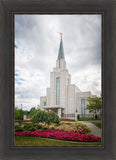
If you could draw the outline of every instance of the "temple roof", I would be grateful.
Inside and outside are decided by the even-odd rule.
[[[64,55],[63,44],[62,39],[61,37],[60,44],[59,51],[57,60],[64,59],[65,59]]]

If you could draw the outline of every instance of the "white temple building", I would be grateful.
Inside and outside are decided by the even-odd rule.
[[[87,115],[91,116],[93,114],[90,114],[88,110],[84,108],[86,108],[88,102],[86,100],[87,97],[95,97],[95,95],[93,96],[90,91],[84,92],[81,91],[75,84],[71,84],[71,76],[69,73],[67,67],[66,69],[66,64],[63,47],[62,37],[62,33],[61,32],[61,37],[59,51],[58,56],[56,62],[56,66],[50,74],[50,87],[46,89],[46,96],[41,96],[40,99],[40,106],[46,111],[52,110],[53,111],[57,112],[60,118],[69,118],[73,119],[75,118],[75,114],[77,113],[83,117]]]

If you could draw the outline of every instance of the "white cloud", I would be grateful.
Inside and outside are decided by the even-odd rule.
[[[40,96],[45,96],[46,88],[49,87],[50,81],[50,71],[55,67],[58,54],[60,39],[58,32],[63,32],[63,42],[65,57],[67,65],[67,68],[71,74],[72,78],[72,83],[75,83],[82,91],[86,91],[90,90],[94,94],[100,95],[101,91],[101,15],[15,15],[15,42],[17,47],[15,49],[15,71],[17,75],[15,77],[16,81],[15,86],[15,100],[16,106],[20,107],[21,103],[25,109],[28,109],[39,104]]]

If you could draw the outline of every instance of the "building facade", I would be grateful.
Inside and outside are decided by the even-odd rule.
[[[69,118],[73,119],[75,117],[75,113],[77,113],[83,116],[88,115],[92,116],[91,115],[88,110],[86,110],[87,103],[86,98],[89,97],[96,97],[92,95],[90,91],[84,92],[81,91],[75,84],[71,84],[71,76],[69,73],[67,67],[66,69],[66,64],[63,47],[62,36],[61,34],[60,46],[59,49],[58,57],[56,61],[56,66],[50,74],[50,87],[46,89],[46,96],[41,96],[40,99],[40,105],[45,111],[49,111],[51,110],[57,113],[58,113],[59,117],[65,118]]]

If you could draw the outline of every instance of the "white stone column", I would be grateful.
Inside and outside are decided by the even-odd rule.
[[[24,115],[23,118],[23,120],[27,120],[27,115]]]
[[[60,119],[61,117],[61,108],[58,109],[58,115]]]

